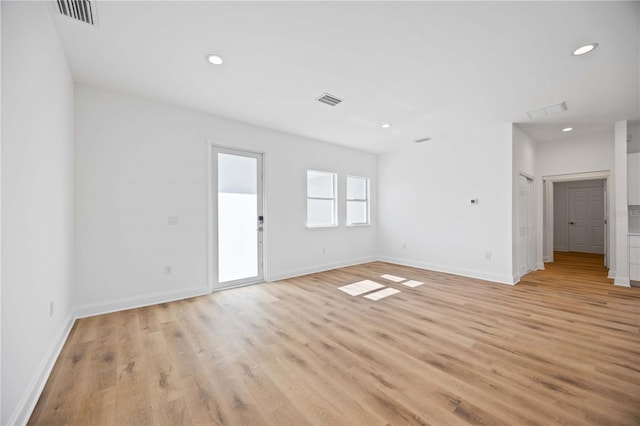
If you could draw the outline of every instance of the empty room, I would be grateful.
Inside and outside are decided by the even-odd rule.
[[[0,425],[596,425],[640,425],[640,1],[497,2],[415,1],[201,1],[1,0],[0,277]]]

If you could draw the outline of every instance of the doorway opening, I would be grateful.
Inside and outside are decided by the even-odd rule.
[[[609,229],[607,212],[611,201],[608,196],[610,185],[608,171],[544,177],[544,231],[543,235],[544,259],[546,263],[554,262],[554,256],[561,254],[564,262],[574,259],[589,258],[598,258],[601,265],[608,267],[610,260],[611,235]]]
[[[263,154],[259,153],[210,145],[210,264],[210,289],[214,290],[262,282],[264,278],[263,246],[264,213],[263,200]]]

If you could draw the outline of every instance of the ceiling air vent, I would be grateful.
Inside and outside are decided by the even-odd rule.
[[[344,101],[332,95],[326,93],[316,99],[318,101],[326,104],[331,106],[335,106]]]
[[[566,111],[567,109],[566,103],[564,101],[558,103],[549,105],[531,110],[526,112],[526,115],[531,119],[539,118],[558,113]]]
[[[97,25],[95,4],[95,0],[55,0],[57,5],[58,10],[61,14],[82,22],[92,25]]]

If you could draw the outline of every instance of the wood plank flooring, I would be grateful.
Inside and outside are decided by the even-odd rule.
[[[31,418],[31,425],[209,425],[316,425],[458,424],[523,425],[581,424],[640,425],[640,289],[614,287],[602,264],[602,256],[556,253],[556,262],[528,275],[515,287],[378,262],[283,281],[219,292],[212,295],[79,320],[74,327]],[[349,296],[336,287],[370,278],[402,292],[379,301]],[[386,273],[426,282],[421,287],[409,288],[380,279]]]

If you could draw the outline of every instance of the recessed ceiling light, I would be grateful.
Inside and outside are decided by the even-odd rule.
[[[220,65],[223,63],[223,59],[219,56],[214,54],[210,54],[206,56],[207,61],[212,64],[215,65]]]
[[[573,130],[573,128],[571,127],[565,127],[567,128],[563,128],[562,131],[563,132],[569,132]]]
[[[573,52],[572,55],[574,56],[578,56],[586,54],[596,49],[599,45],[598,43],[592,43],[580,47]]]
[[[385,123],[380,127],[385,128],[389,128],[390,126],[391,125],[387,123]]]

